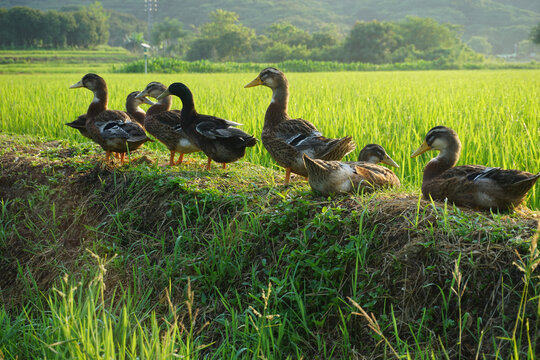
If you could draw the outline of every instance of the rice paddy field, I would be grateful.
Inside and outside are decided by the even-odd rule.
[[[540,70],[479,71],[458,71],[292,73],[287,74],[290,86],[289,114],[293,117],[301,117],[314,123],[326,136],[335,137],[351,135],[357,143],[357,150],[348,156],[347,160],[355,159],[361,147],[369,143],[380,143],[401,167],[395,171],[407,191],[419,191],[424,164],[436,154],[429,152],[412,160],[409,155],[422,143],[424,135],[432,126],[443,125],[451,127],[459,134],[463,147],[459,164],[479,164],[497,167],[526,170],[533,173],[540,172]],[[78,133],[64,124],[85,112],[92,98],[91,92],[85,89],[67,89],[83,76],[83,72],[66,74],[5,74],[0,76],[0,130],[7,133],[35,135],[49,139],[65,139],[75,142],[87,142]],[[196,108],[201,113],[214,115],[242,123],[245,131],[260,137],[266,109],[271,99],[271,90],[264,87],[243,88],[257,73],[235,74],[128,74],[102,74],[109,86],[109,108],[124,109],[125,96],[132,91],[143,89],[149,81],[159,81],[166,84],[178,81],[186,83],[194,94]],[[245,160],[268,167],[276,166],[260,143],[254,148],[248,149]],[[540,190],[538,185],[531,190],[526,205],[532,209],[540,210]],[[146,144],[162,152],[166,159],[166,149],[160,143]],[[181,108],[180,99],[174,99],[173,108]]]

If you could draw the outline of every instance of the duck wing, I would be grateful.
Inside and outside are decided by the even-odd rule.
[[[400,185],[400,182],[396,175],[388,168],[378,165],[365,162],[352,162],[348,163],[352,168],[354,172],[357,176],[353,177],[353,182],[371,189],[374,189],[386,186],[396,187]]]
[[[66,123],[66,125],[76,129],[79,129],[86,128],[86,123],[87,115],[85,114],[81,114],[83,115],[78,116],[76,120],[72,121],[73,122]]]
[[[148,141],[153,141],[148,138],[146,133],[143,127],[137,123],[133,122],[126,122],[119,126],[128,134],[127,142],[131,142]]]
[[[174,128],[180,125],[181,115],[180,111],[174,110],[172,111],[167,111],[159,113],[155,115],[154,115],[161,124],[169,127]]]
[[[450,168],[432,180],[423,183],[422,191],[426,197],[430,196],[439,200],[447,199],[459,205],[463,205],[475,208],[496,208],[505,210],[518,205],[522,201],[529,190],[536,182],[540,175],[518,170],[509,170],[478,165],[465,165]]]
[[[107,140],[115,138],[121,138],[130,141],[139,141],[147,137],[143,128],[137,123],[125,112],[116,110],[108,110],[96,115],[94,123],[104,140]]]
[[[235,128],[235,126],[242,126],[242,124],[234,122],[224,119],[212,116],[206,115],[199,115],[195,128],[196,132],[201,135],[208,139],[229,138],[239,137],[242,138],[251,138],[252,136],[239,129]]]
[[[338,139],[329,138],[322,135],[312,123],[303,119],[291,119],[281,123],[273,129],[276,140],[282,141],[289,146],[293,147],[300,153],[304,153],[311,157],[326,160],[339,160],[344,156],[354,150],[355,145],[351,137],[346,137]]]

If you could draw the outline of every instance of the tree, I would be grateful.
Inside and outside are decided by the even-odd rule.
[[[477,36],[472,36],[467,43],[467,44],[471,49],[477,52],[484,54],[491,54],[493,49],[493,45],[489,42],[487,37]]]
[[[540,21],[536,26],[531,29],[530,36],[530,40],[534,43],[538,45],[540,45]]]
[[[397,31],[401,37],[403,44],[410,45],[408,44],[414,45],[417,50],[421,51],[425,51],[436,48],[452,48],[460,42],[457,32],[458,28],[454,25],[446,24],[440,24],[433,19],[408,16],[404,21],[399,22]]]
[[[125,35],[122,45],[123,47],[132,52],[134,52],[138,53],[142,52],[142,48],[141,44],[145,42],[144,38],[144,34],[141,32],[133,32],[130,34]]]
[[[8,31],[6,31],[5,27],[1,28],[0,29],[0,45],[6,46],[6,45],[10,44]],[[8,10],[5,8],[0,8],[0,24],[7,24],[8,22]]]
[[[107,44],[109,37],[109,27],[108,23],[109,15],[103,7],[100,2],[97,1],[85,8],[85,10],[89,15],[95,27],[95,31],[98,39],[96,44]]]
[[[209,14],[212,21],[202,25],[199,29],[200,34],[191,45],[191,47],[186,56],[190,60],[206,59],[225,60],[233,60],[242,58],[251,52],[251,42],[255,37],[255,31],[238,23],[238,14],[220,9]]]
[[[163,53],[182,55],[184,48],[181,39],[185,37],[188,33],[183,28],[183,24],[177,19],[171,19],[167,16],[164,20],[154,25],[151,36],[152,44],[159,47]]]
[[[379,22],[375,20],[368,22],[356,22],[351,31],[345,40],[344,47],[344,55],[346,61],[356,61],[379,64],[387,62],[390,60],[392,52],[398,47],[399,38],[396,32],[396,26],[388,22]]]
[[[37,45],[40,37],[40,33],[42,30],[40,26],[42,23],[42,12],[38,10],[27,7],[18,6],[9,9],[6,15],[7,22],[2,26],[6,31],[6,37],[9,42],[16,46],[20,46],[29,47]]]
[[[292,46],[307,45],[311,40],[311,35],[305,31],[296,27],[290,23],[285,22],[271,24],[266,32],[268,37],[275,42],[279,43],[283,43]]]
[[[79,11],[72,13],[75,20],[76,28],[72,31],[68,33],[68,45],[84,47],[86,48],[107,43],[109,35],[108,28],[108,15],[99,2],[96,2],[88,7],[84,7]]]
[[[119,12],[118,11],[108,10],[108,21],[109,37],[108,44],[112,46],[124,46],[126,39],[134,33],[140,33],[145,32],[146,24],[132,15]]]
[[[324,26],[318,31],[313,33],[311,37],[311,40],[308,45],[309,48],[319,48],[332,47],[336,46],[339,42],[340,34],[336,25],[334,24],[328,24]]]

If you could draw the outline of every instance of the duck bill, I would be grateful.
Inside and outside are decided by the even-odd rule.
[[[145,97],[147,95],[147,91],[146,89],[142,91],[136,96],[134,97],[137,99],[139,99]]]
[[[411,156],[413,158],[422,154],[426,152],[427,151],[431,150],[431,148],[427,143],[425,140],[422,145],[415,151],[413,153]]]
[[[155,103],[146,97],[142,97],[141,99],[143,102],[144,103],[150,105],[154,105]],[[134,98],[139,98],[139,95],[138,95]]]
[[[386,155],[384,159],[381,162],[390,166],[392,166],[398,168],[399,168],[399,165],[388,155]]]
[[[170,94],[169,90],[166,90],[156,98],[156,100],[160,100],[166,97],[167,96],[171,95]]]
[[[78,81],[78,82],[74,84],[69,87],[71,89],[84,87],[83,82],[82,84],[82,80]]]
[[[256,78],[249,83],[244,86],[244,88],[247,88],[256,86],[263,85],[263,83],[259,76],[256,77]]]

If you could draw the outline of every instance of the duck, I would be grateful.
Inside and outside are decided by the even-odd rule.
[[[523,202],[528,192],[534,185],[540,176],[540,173],[534,174],[525,171],[504,169],[479,165],[469,165],[455,166],[459,158],[461,150],[461,143],[457,134],[453,129],[443,126],[436,126],[429,130],[422,145],[411,154],[413,158],[431,150],[439,151],[438,155],[427,163],[423,171],[422,193],[425,198],[441,201],[447,200],[456,205],[480,210],[505,211],[512,210]]]
[[[150,134],[166,146],[170,152],[169,166],[180,165],[183,161],[184,154],[202,151],[189,139],[180,123],[181,112],[177,110],[170,110],[172,102],[172,96],[169,95],[162,98],[147,110],[144,120],[144,127]],[[150,82],[138,96],[143,97],[150,96],[148,97],[156,98],[167,90],[166,86],[159,82]],[[175,162],[175,154],[180,153],[178,161]]]
[[[358,192],[358,191],[371,192],[382,188],[399,187],[401,183],[392,170],[376,164],[382,163],[399,168],[399,165],[389,156],[381,145],[375,144],[368,144],[362,149],[356,162],[329,161],[318,159],[313,159],[304,153],[303,158],[308,174],[308,182],[313,190],[324,195]]]
[[[222,164],[222,168],[225,169],[227,163],[233,162],[244,156],[246,147],[252,147],[256,145],[257,139],[253,136],[235,127],[243,125],[242,124],[210,115],[203,115],[198,113],[195,109],[193,95],[190,89],[183,83],[177,82],[172,84],[160,95],[155,99],[160,100],[170,95],[175,95],[181,99],[183,106],[180,117],[181,117],[180,125],[187,136],[208,158],[206,167],[207,171],[211,169],[211,162],[214,161]]]
[[[356,145],[350,136],[337,139],[324,137],[313,124],[306,120],[300,118],[292,119],[288,113],[289,88],[287,79],[284,73],[274,67],[269,67],[262,70],[256,78],[243,87],[247,88],[262,85],[271,88],[273,93],[271,102],[266,112],[261,137],[263,145],[277,163],[286,170],[285,179],[285,185],[289,184],[291,172],[306,177],[308,173],[303,158],[303,153],[312,159],[319,159],[328,161],[335,160],[340,160],[355,149]]]
[[[146,113],[142,108],[141,110],[140,105],[145,104],[152,106],[156,104],[145,96],[140,96],[140,91],[134,91],[127,95],[126,101],[125,108],[126,106],[126,111],[131,117],[133,119],[140,125],[144,127],[144,124]]]
[[[94,93],[94,98],[88,108],[86,115],[86,128],[91,139],[100,145],[106,151],[105,162],[108,163],[112,152],[116,152],[121,154],[121,164],[124,164],[125,152],[131,152],[141,147],[146,141],[154,141],[147,137],[145,130],[141,125],[126,112],[117,110],[108,110],[108,92],[106,83],[104,79],[98,75],[93,73],[88,73],[78,82],[70,86],[71,89],[84,87],[90,90]]]
[[[139,95],[139,91],[135,91],[127,95],[126,102],[126,110],[135,120],[141,124],[141,119],[144,123],[145,112],[140,107],[143,103],[151,105],[154,105],[154,102],[145,97],[136,97]],[[87,114],[82,114],[75,120],[65,124],[79,131],[81,135],[90,139],[90,135],[86,127]],[[115,153],[115,158],[116,156],[119,160],[121,156],[119,153]]]
[[[126,102],[126,112],[133,118],[143,126],[144,121],[145,111],[140,108],[143,103],[151,105],[154,105],[155,103],[145,97],[138,97],[140,91],[135,91],[127,95]],[[83,114],[78,116],[76,120],[65,124],[79,131],[81,135],[90,139],[90,135],[87,130],[86,127],[87,114]]]

